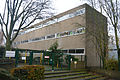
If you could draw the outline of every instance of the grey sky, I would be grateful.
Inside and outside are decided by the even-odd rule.
[[[84,1],[80,0],[53,0],[53,4],[55,8],[57,13],[60,13],[68,10],[78,6],[86,2],[85,0]]]
[[[85,0],[84,1],[80,0],[52,0],[53,2],[53,6],[55,9],[55,11],[57,14],[68,10],[80,5],[86,2]],[[3,11],[4,5],[4,1],[6,0],[0,0],[0,12]]]

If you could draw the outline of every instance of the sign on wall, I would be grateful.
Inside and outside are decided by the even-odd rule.
[[[6,51],[6,53],[5,57],[15,57],[15,51]]]

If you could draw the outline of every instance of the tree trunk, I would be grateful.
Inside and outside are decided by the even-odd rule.
[[[12,41],[11,43],[10,39],[7,39],[6,43],[5,52],[3,55],[3,58],[5,58],[6,51],[10,51],[12,47]]]
[[[9,51],[11,50],[12,46],[12,41],[11,43],[10,39],[7,39],[6,44],[6,50]]]
[[[118,69],[120,72],[120,48],[118,51]]]
[[[120,55],[119,42],[117,32],[117,25],[115,25],[114,28],[115,33],[116,45],[118,57],[118,69],[120,72]]]

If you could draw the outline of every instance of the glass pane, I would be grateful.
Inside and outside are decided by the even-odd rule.
[[[67,53],[67,50],[62,50],[63,53]]]
[[[76,49],[76,53],[84,53],[84,49]]]
[[[47,39],[51,38],[55,38],[55,34],[53,35],[51,35],[47,36]]]
[[[75,49],[71,49],[70,48],[69,53],[75,53]]]

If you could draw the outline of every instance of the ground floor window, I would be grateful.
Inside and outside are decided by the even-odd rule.
[[[79,48],[81,49],[66,49],[61,51],[65,54],[78,55],[85,55],[85,49],[83,48]]]

